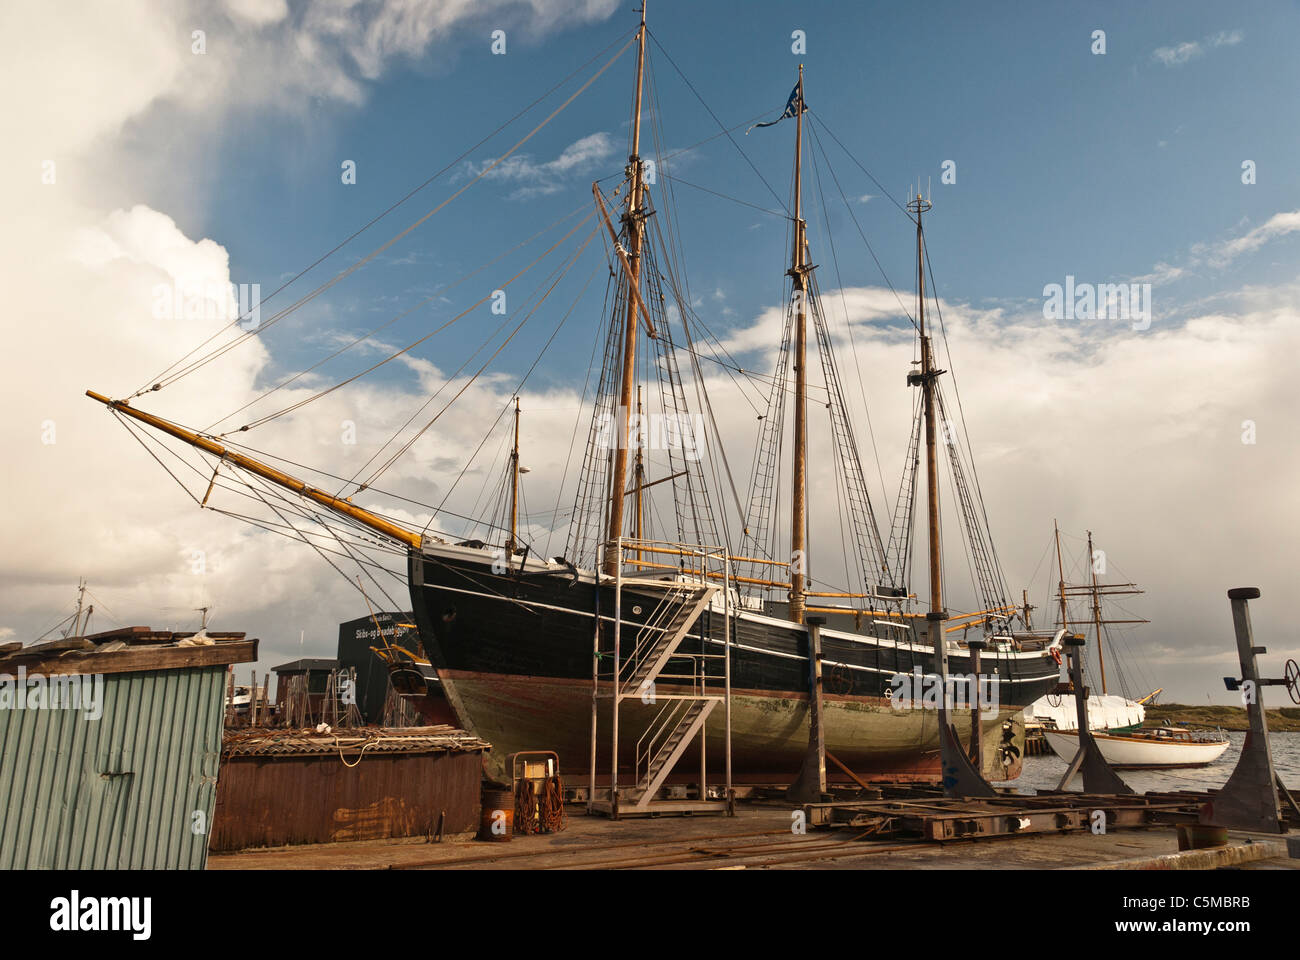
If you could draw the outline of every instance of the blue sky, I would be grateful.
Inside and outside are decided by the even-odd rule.
[[[650,7],[651,31],[725,125],[781,109],[801,61],[811,110],[897,198],[918,177],[933,184],[930,243],[942,295],[981,304],[1040,301],[1043,286],[1069,274],[1102,282],[1149,275],[1160,262],[1186,267],[1193,245],[1219,241],[1300,201],[1300,129],[1295,106],[1300,67],[1291,47],[1300,19],[1295,3],[1097,5],[1009,4],[996,9],[956,3],[917,9],[819,2],[798,7],[775,3],[689,5],[660,1]],[[322,100],[238,115],[223,121],[201,181],[184,187],[205,198],[180,225],[190,234],[218,236],[231,252],[233,279],[261,283],[264,294],[385,207],[633,25],[627,10],[536,42],[510,36],[505,57],[489,53],[490,23],[458,30],[372,84],[361,107]],[[605,133],[615,146],[609,157],[555,176],[548,195],[519,198],[516,182],[483,182],[281,332],[280,360],[292,366],[296,339],[326,323],[357,332],[385,319],[589,198],[590,180],[620,171],[634,58],[631,52],[523,149],[536,164],[546,164],[583,137]],[[682,186],[677,211],[696,295],[720,290],[731,313],[701,311],[715,331],[746,322],[777,299],[786,252],[781,220]],[[854,211],[895,286],[911,286],[911,230],[901,214],[827,137],[822,138],[836,175],[855,204]],[[690,182],[772,209],[776,200],[725,137],[680,158],[675,172]],[[649,49],[666,143],[676,150],[719,132],[716,125],[653,41]],[[415,219],[465,181],[463,167],[440,178],[310,276],[323,279]],[[793,123],[734,137],[782,199],[787,198]],[[828,180],[825,190],[844,283],[882,282]],[[1222,271],[1202,263],[1160,294],[1169,320],[1181,304],[1214,293]],[[1275,257],[1231,263],[1233,282],[1267,283],[1290,270]],[[560,100],[556,96],[474,154],[479,163],[496,156]],[[466,325],[439,339],[439,354],[479,340]],[[830,267],[814,193],[811,217],[819,262]],[[423,310],[392,330],[389,343],[425,328]],[[468,284],[452,297],[460,309],[483,294],[484,284]],[[341,161],[357,161],[357,185],[340,184]],[[792,55],[790,33],[806,31],[807,53]],[[1257,164],[1257,184],[1241,184],[1242,160]],[[165,210],[179,205],[161,190],[144,200]],[[956,163],[957,184],[941,184],[941,164]],[[1106,54],[1091,53],[1096,29],[1106,30]],[[566,336],[578,343],[586,334],[577,323]],[[1183,43],[1193,49],[1159,59]]]

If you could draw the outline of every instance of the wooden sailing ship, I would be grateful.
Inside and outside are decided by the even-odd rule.
[[[651,658],[659,697],[688,697],[729,652],[730,744],[719,716],[696,715],[711,767],[731,757],[737,782],[787,782],[798,769],[807,748],[810,677],[808,615],[822,617],[822,663],[827,675],[824,718],[826,751],[858,775],[934,778],[940,769],[936,713],[900,707],[893,697],[897,677],[933,673],[941,649],[953,674],[988,674],[997,694],[975,732],[969,713],[953,717],[959,736],[979,736],[985,775],[997,779],[1018,776],[1023,733],[1018,712],[1053,686],[1058,674],[1046,640],[1018,623],[983,519],[983,501],[955,442],[946,442],[967,546],[981,591],[975,612],[949,615],[943,581],[939,513],[939,423],[948,424],[928,319],[923,215],[930,207],[918,193],[908,206],[916,241],[916,367],[906,378],[918,394],[908,452],[887,542],[876,523],[816,281],[803,206],[805,115],[803,68],[784,115],[794,120],[794,160],[785,327],[758,442],[748,504],[738,530],[728,529],[716,487],[721,436],[711,435],[699,456],[669,444],[663,477],[650,480],[632,417],[652,387],[665,417],[680,425],[689,407],[677,360],[679,336],[700,385],[698,323],[681,285],[667,224],[671,196],[649,184],[640,136],[648,35],[643,5],[634,43],[637,57],[629,155],[624,178],[612,192],[593,184],[598,229],[608,234],[611,283],[603,363],[564,556],[540,556],[519,528],[518,405],[511,461],[510,523],[484,537],[441,537],[352,502],[364,483],[347,496],[325,490],[239,448],[237,430],[220,436],[185,427],[89,390],[125,422],[136,421],[195,448],[216,463],[205,505],[222,470],[275,490],[401,553],[424,656],[461,727],[492,743],[495,758],[538,747],[555,750],[564,766],[609,769],[614,758],[593,736],[593,683],[601,685],[604,653],[617,634],[615,683],[650,675]],[[829,419],[830,452],[844,504],[845,566],[855,580],[833,591],[829,575],[813,580],[808,538],[810,338],[816,341]],[[921,481],[926,495],[927,600],[911,589],[915,506]],[[647,506],[654,495],[670,498],[673,537],[651,541],[646,528]],[[648,727],[663,707],[653,698],[629,704],[629,722]],[[788,527],[776,523],[786,463],[790,478]],[[785,412],[793,406],[793,442],[783,458]],[[623,210],[616,226],[605,203],[621,195]],[[616,765],[636,768],[632,742]],[[412,663],[394,665],[409,680]]]
[[[1158,689],[1135,701],[1123,690],[1122,704],[1132,707],[1131,722],[1115,724],[1103,729],[1095,729],[1092,706],[1095,698],[1089,695],[1089,727],[1094,739],[1104,758],[1113,767],[1137,769],[1167,769],[1205,766],[1215,762],[1228,748],[1231,742],[1221,733],[1195,733],[1176,727],[1144,727],[1144,706],[1160,693]],[[1133,617],[1117,618],[1103,615],[1103,601],[1108,597],[1143,593],[1134,582],[1101,583],[1098,578],[1098,563],[1091,530],[1087,531],[1088,584],[1066,584],[1058,527],[1054,532],[1059,577],[1058,584],[1059,624],[1063,631],[1071,629],[1068,599],[1088,599],[1090,617],[1080,625],[1091,627],[1100,687],[1100,704],[1104,705],[1108,696],[1106,648],[1113,645],[1106,627],[1147,623],[1146,619]],[[1044,738],[1058,756],[1068,760],[1078,752],[1078,729],[1058,729],[1053,726],[1042,729]],[[1061,702],[1055,695],[1049,695],[1053,707]],[[1096,712],[1104,716],[1104,706]]]

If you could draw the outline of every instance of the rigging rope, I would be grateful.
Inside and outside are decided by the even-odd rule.
[[[471,180],[413,223],[367,255],[288,307],[280,311],[254,331],[248,331],[231,342],[175,373],[158,381],[149,390],[160,389],[186,376],[244,342],[251,336],[259,335],[292,312],[339,283],[418,228],[480,181],[521,148],[592,85],[603,73],[611,67],[632,44],[634,39],[629,41],[576,91],[540,123],[498,158],[478,172]]]
[[[448,402],[405,444],[362,485],[363,489],[388,469],[428,430],[483,372],[487,367],[505,348],[555,288],[592,239],[600,231],[598,226],[583,242],[576,253],[533,309],[524,317],[501,345]]]
[[[563,316],[533,362],[516,385],[511,397],[517,396],[573,312],[584,297],[591,280],[599,268],[599,264],[584,284],[578,295]],[[442,507],[466,473],[489,436],[490,430],[480,441],[474,452],[466,462],[456,479],[451,485],[434,515],[442,511]],[[493,429],[510,406],[508,401],[502,408],[493,424]],[[428,522],[432,523],[433,515]]]
[[[237,429],[220,435],[224,438],[235,432],[245,432],[279,417],[295,411],[363,377],[412,350],[466,316],[493,297],[491,292],[435,329],[402,349],[360,372],[328,388],[270,414],[260,417]],[[530,263],[503,283],[501,289],[508,286],[531,269],[595,216],[593,212],[576,224],[562,237]]]
[[[449,387],[474,358],[492,342],[498,334],[508,326],[512,318],[506,315],[497,327],[461,364],[450,376],[444,377],[442,384],[420,404],[410,416],[354,473],[350,483],[355,483],[357,477],[414,422],[417,417]],[[555,277],[558,270],[567,270],[567,265],[562,265],[547,278],[542,280],[524,300],[525,307],[544,289],[548,279]],[[526,318],[530,317],[540,302],[531,308],[521,311]],[[366,488],[370,484],[368,480],[358,486],[357,493]],[[340,495],[349,484],[339,489]],[[371,480],[375,479],[377,475],[372,475]]]
[[[789,215],[788,208],[749,157],[731,135],[730,131],[723,125],[717,116],[659,41],[653,32],[646,30],[656,46],[711,117],[756,175],[777,201],[778,205]]]
[[[204,432],[209,433],[226,420],[258,403],[350,349],[367,340],[377,333],[414,312],[437,297],[445,296],[447,292],[535,240],[585,208],[584,204],[554,221],[536,233],[448,284],[436,289],[433,293],[342,347],[316,363],[285,380],[208,426]]]
[[[595,61],[633,31],[629,30],[620,35],[544,93],[412,190],[317,259],[294,275],[260,302],[265,303],[309,272],[415,195],[523,116]],[[147,382],[144,386],[133,395],[138,397],[150,389],[150,384],[155,383],[177,366],[213,340],[230,327],[245,318],[241,317],[229,324],[223,325],[208,338]]]

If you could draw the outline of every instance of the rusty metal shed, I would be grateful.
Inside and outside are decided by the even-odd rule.
[[[175,633],[133,627],[23,647],[17,644],[0,646],[0,869],[201,869],[206,863],[207,837],[212,818],[222,732],[224,683],[228,664],[256,661],[258,644],[241,633]]]
[[[478,827],[483,756],[491,745],[465,732],[449,726],[406,728],[364,728],[321,735],[309,730],[252,730],[228,732],[222,752],[215,819],[211,839],[212,852],[225,852],[254,847],[434,835],[453,836],[471,833]]]

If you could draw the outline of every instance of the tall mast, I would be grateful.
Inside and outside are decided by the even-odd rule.
[[[806,373],[807,333],[806,328],[807,270],[805,258],[806,225],[802,215],[801,190],[801,165],[803,94],[803,65],[800,63],[797,94],[794,187],[794,239],[789,274],[792,278],[796,333],[795,354],[795,413],[792,479],[791,556],[789,618],[796,623],[804,622],[806,589],[805,572],[807,568],[806,545],[806,527],[807,380]]]
[[[507,554],[513,554],[517,551],[518,509],[518,501],[520,470],[519,435],[520,415],[520,401],[516,395],[515,400],[514,423],[514,442],[511,457],[511,509],[509,537],[506,544]]]
[[[929,336],[926,331],[925,318],[924,250],[922,216],[932,205],[921,197],[919,190],[915,199],[908,204],[908,210],[916,215],[917,257],[918,324],[921,349],[921,372],[908,377],[909,384],[922,386],[925,429],[927,477],[930,594],[930,614],[943,613],[943,605],[939,520],[935,402],[935,379],[945,371],[935,369]]]
[[[1094,559],[1093,544],[1091,531],[1088,531],[1088,546],[1089,566],[1091,573],[1091,589],[1096,642],[1102,694],[1107,693],[1103,650],[1102,627],[1099,590]]]
[[[631,150],[628,165],[630,180],[626,211],[623,218],[628,237],[629,289],[624,334],[620,399],[618,413],[621,429],[615,440],[613,475],[611,480],[608,540],[612,545],[622,534],[627,467],[627,441],[635,371],[636,324],[644,214],[642,210],[643,166],[639,153],[642,99],[646,38],[646,0],[642,0],[638,45],[635,97]],[[617,551],[609,550],[605,558],[605,574],[613,576],[621,559]]]
[[[1058,589],[1060,608],[1061,627],[1068,630],[1068,620],[1063,567],[1060,544],[1059,526],[1054,518],[1054,526],[1055,544],[1058,563]]]

